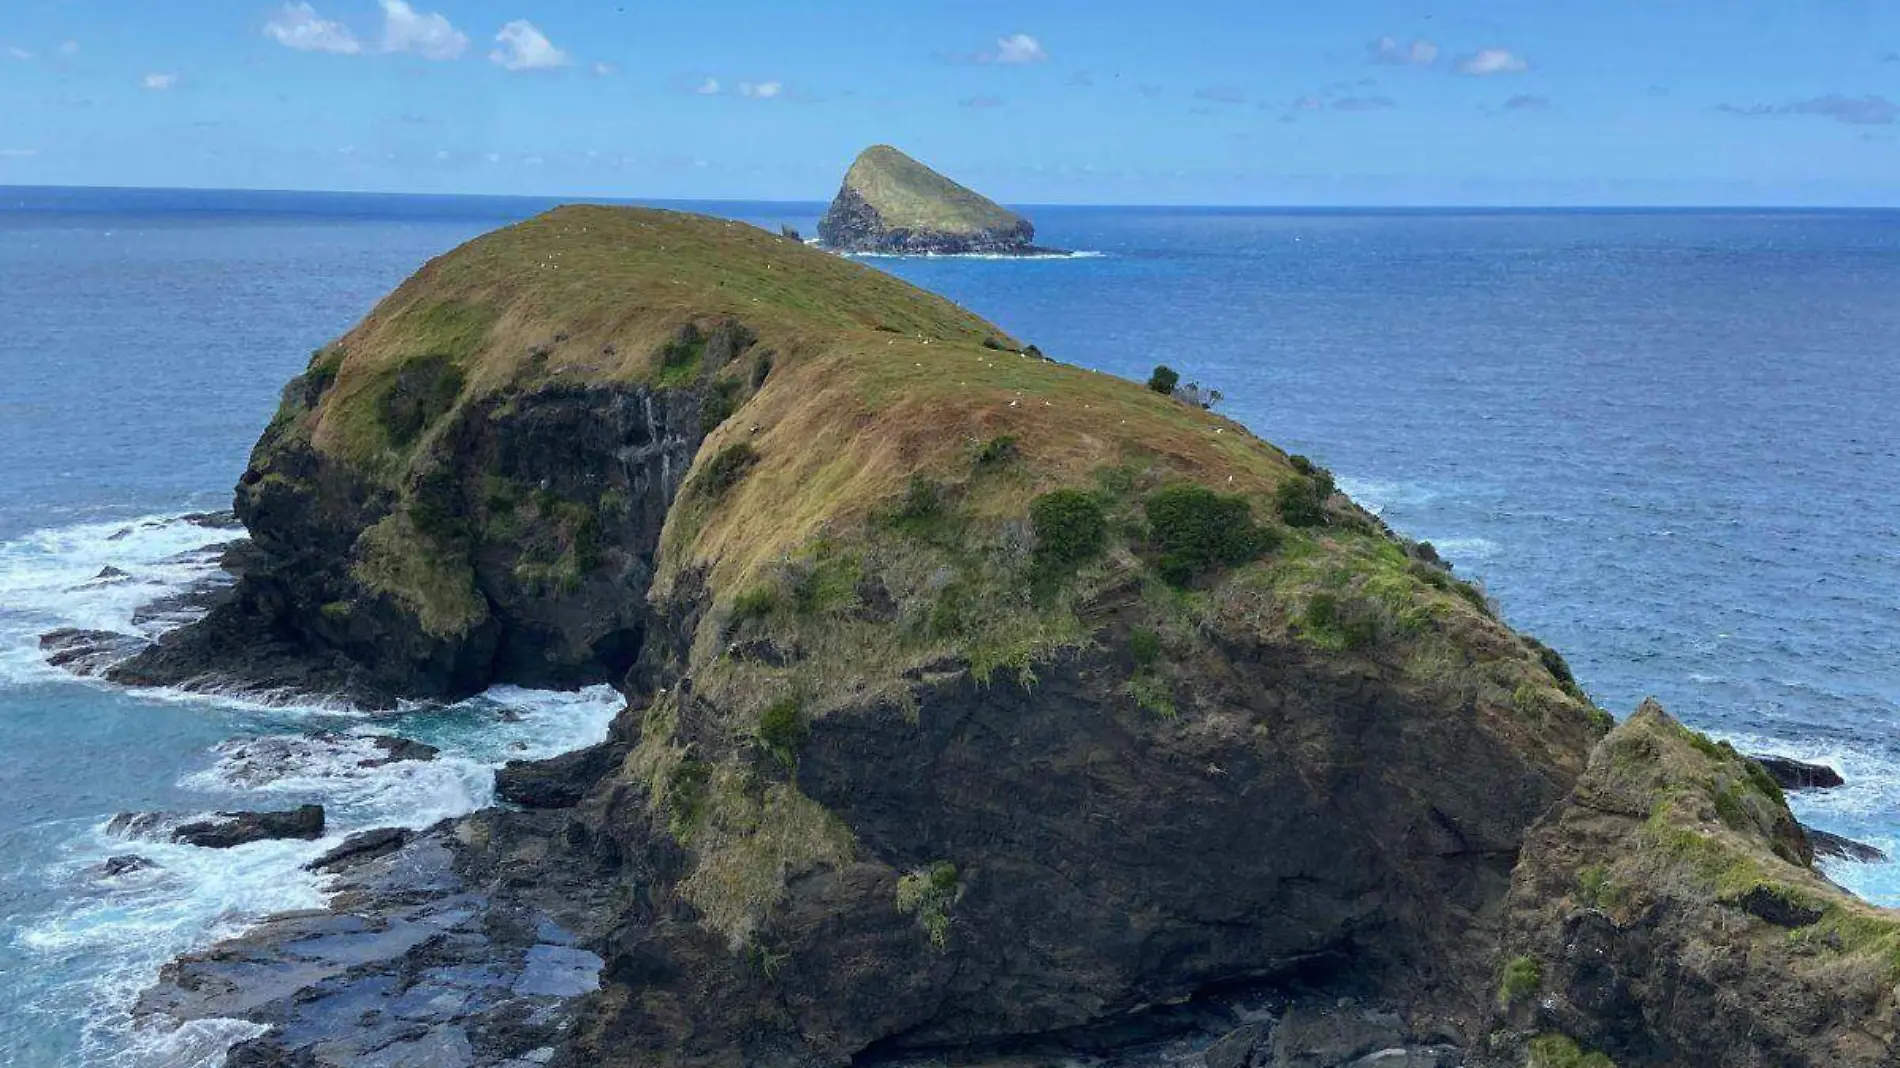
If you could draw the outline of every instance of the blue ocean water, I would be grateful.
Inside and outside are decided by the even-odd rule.
[[[1513,622],[1562,648],[1599,702],[1621,715],[1652,693],[1688,721],[1753,749],[1828,760],[1849,775],[1849,787],[1796,800],[1809,822],[1893,849],[1900,835],[1900,362],[1900,214],[1875,212],[1317,212],[1051,208],[1033,212],[1045,243],[1100,254],[1058,260],[874,259],[872,264],[955,298],[1058,358],[1136,378],[1163,361],[1226,395],[1224,409],[1270,439],[1328,463],[1356,497],[1481,580]],[[316,903],[321,888],[296,868],[323,844],[260,844],[218,855],[107,838],[102,823],[121,809],[197,810],[316,798],[331,806],[335,833],[394,819],[418,825],[483,803],[489,766],[510,756],[580,744],[603,731],[613,697],[501,691],[459,706],[372,721],[337,708],[123,691],[67,678],[40,662],[36,635],[55,626],[130,628],[137,605],[212,569],[205,547],[227,536],[178,521],[183,512],[221,507],[285,379],[430,255],[552,204],[520,199],[0,189],[0,915],[0,1064],[210,1064],[236,1030],[141,1035],[125,1028],[125,1008],[166,958],[270,910]],[[366,771],[355,764],[352,737],[388,729],[444,746],[443,762]],[[286,745],[321,726],[345,737],[294,751],[285,773],[259,781],[231,740],[275,735]],[[675,204],[811,233],[822,204]],[[1900,868],[1841,864],[1829,874],[1874,899],[1900,904]],[[92,868],[106,856],[135,850],[161,862],[159,872],[101,881]]]

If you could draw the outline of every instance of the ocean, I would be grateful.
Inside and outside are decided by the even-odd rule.
[[[1509,621],[1560,648],[1599,703],[1621,716],[1652,694],[1683,719],[1745,748],[1834,763],[1849,785],[1794,798],[1803,820],[1893,850],[1900,845],[1900,366],[1900,212],[1425,211],[1032,208],[1041,242],[1087,255],[1030,260],[872,258],[868,263],[956,299],[1056,358],[1141,380],[1159,362],[1225,394],[1222,409],[1272,441],[1331,465],[1352,495],[1406,534],[1427,539],[1500,602]],[[498,690],[456,706],[371,717],[320,702],[121,691],[46,667],[36,638],[56,626],[157,631],[176,621],[135,617],[141,604],[213,573],[220,532],[181,517],[223,507],[286,378],[431,255],[556,203],[531,199],[0,188],[0,1065],[213,1065],[241,1024],[144,1034],[128,1026],[131,1002],[166,960],[276,910],[318,905],[322,888],[299,867],[348,831],[395,822],[418,827],[486,803],[490,769],[506,759],[557,752],[601,738],[618,703],[612,693]],[[324,842],[262,843],[220,853],[111,838],[103,826],[118,811],[277,807],[306,799],[326,803],[332,822]],[[821,203],[721,203],[667,205],[813,232]],[[438,761],[363,768],[367,734],[396,732],[443,748]],[[1900,905],[1900,867],[1837,863],[1828,874],[1874,901]],[[101,862],[136,850],[160,867],[105,879]]]

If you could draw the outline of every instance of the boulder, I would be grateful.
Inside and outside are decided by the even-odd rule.
[[[100,878],[110,879],[158,868],[157,864],[147,858],[133,854],[127,854],[110,857],[95,869]]]
[[[1764,768],[1784,790],[1830,789],[1844,785],[1844,780],[1837,770],[1827,765],[1803,762],[1790,758],[1775,756],[1754,756],[1754,760]]]
[[[1812,848],[1815,857],[1863,863],[1885,863],[1889,858],[1884,851],[1871,845],[1804,825],[1803,830]]]
[[[276,839],[296,839],[313,840],[322,837],[325,823],[325,814],[322,805],[310,804],[286,811],[241,811],[217,813],[211,818],[178,825],[172,833],[174,840],[201,848],[225,849],[260,841]]]
[[[340,844],[305,866],[307,870],[328,874],[340,873],[356,866],[395,852],[412,839],[413,833],[403,828],[378,828],[352,834]]]

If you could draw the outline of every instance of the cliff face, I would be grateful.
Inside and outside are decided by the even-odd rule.
[[[1034,229],[1029,221],[941,175],[892,147],[879,145],[866,150],[852,164],[837,195],[818,227],[821,240],[827,247],[842,251],[911,254],[1019,254],[1033,251]]]
[[[597,750],[504,775],[503,792],[541,810],[486,812],[427,842],[490,921],[458,911],[456,954],[549,917],[600,965],[600,988],[534,1037],[571,1064],[806,1065],[903,1050],[977,1046],[1127,1021],[1147,1009],[1243,984],[1353,992],[1404,1010],[1392,1035],[1469,1037],[1488,1013],[1497,919],[1524,830],[1571,789],[1603,724],[1553,654],[1500,624],[1480,594],[1333,491],[1330,476],[1223,419],[1117,379],[1042,359],[987,323],[872,270],[731,223],[632,209],[566,208],[475,242],[431,265],[313,363],[259,446],[238,498],[267,561],[226,609],[142,663],[238,652],[222,666],[242,672],[247,624],[307,673],[376,694],[456,694],[492,681],[620,681],[630,706]],[[393,993],[365,967],[272,1001],[207,1002],[192,991],[220,989],[217,954],[172,970],[164,1012],[249,1015],[274,1027],[237,1064],[315,1055],[331,1023]],[[465,976],[438,941],[396,951],[387,974]],[[508,1030],[435,1016],[428,1026],[494,1045],[472,1063],[513,1063]],[[366,924],[389,926],[370,895],[350,895]]]
[[[1530,831],[1506,906],[1505,933],[1498,959],[1497,1018],[1482,1064],[1504,1068],[1555,1056],[1592,1050],[1619,1065],[1882,1066],[1896,1064],[1896,981],[1900,981],[1900,916],[1864,904],[1814,872],[1808,843],[1774,783],[1759,766],[1679,725],[1652,701],[1599,745],[1571,795]]]

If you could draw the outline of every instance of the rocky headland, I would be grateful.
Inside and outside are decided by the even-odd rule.
[[[291,382],[239,485],[236,509],[254,537],[241,577],[208,616],[110,670],[127,679],[231,679],[336,692],[370,703],[463,696],[495,683],[618,686],[628,704],[597,747],[502,771],[501,806],[422,832],[357,836],[318,863],[337,880],[329,910],[286,916],[170,967],[140,1005],[152,1023],[234,1016],[259,1025],[232,1065],[793,1066],[892,1064],[1306,1066],[1892,1065],[1900,923],[1817,876],[1810,842],[1762,767],[1646,708],[1614,731],[1554,651],[1506,626],[1480,591],[1333,490],[1331,474],[1194,405],[1036,354],[992,324],[874,270],[736,223],[660,211],[570,206],[479,239],[429,264]]]
[[[819,224],[820,241],[829,249],[846,252],[921,255],[987,254],[996,255],[1057,254],[1058,250],[1035,247],[1033,225],[1026,219],[942,175],[893,147],[878,144],[861,153],[846,173],[842,186]]]

